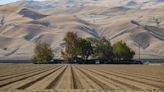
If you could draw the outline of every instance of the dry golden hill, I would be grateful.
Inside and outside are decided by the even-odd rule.
[[[136,59],[138,54],[138,47],[141,46],[141,58],[163,58],[164,54],[164,39],[163,41],[164,35],[164,9],[134,9],[119,7],[112,8],[99,6],[88,6],[81,9],[80,8],[74,9],[52,9],[44,11],[38,11],[23,7],[7,5],[2,5],[4,6],[0,6],[0,39],[1,37],[0,44],[0,56],[4,58],[30,58],[32,55],[34,46],[36,42],[41,41],[48,42],[53,49],[56,58],[60,58],[60,52],[64,45],[63,41],[65,34],[69,31],[76,32],[79,36],[86,37],[92,37],[97,38],[105,36],[109,39],[111,39],[111,42],[114,43],[120,40],[124,41],[132,48],[136,51]],[[132,21],[136,21],[139,25],[132,23]]]

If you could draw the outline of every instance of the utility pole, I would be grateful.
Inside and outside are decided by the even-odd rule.
[[[141,58],[140,55],[140,43],[139,45],[139,62]]]
[[[1,26],[3,26],[5,21],[5,17],[3,16],[0,21]]]

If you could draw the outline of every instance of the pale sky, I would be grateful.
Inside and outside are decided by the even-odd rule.
[[[0,0],[0,4],[7,4],[7,3],[15,2],[19,0]],[[34,0],[34,1],[43,1],[43,0]],[[20,0],[19,1],[20,1]]]

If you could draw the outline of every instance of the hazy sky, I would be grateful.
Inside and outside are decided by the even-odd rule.
[[[19,0],[0,0],[0,4],[5,4],[17,1]],[[37,1],[44,1],[42,0],[34,0]]]

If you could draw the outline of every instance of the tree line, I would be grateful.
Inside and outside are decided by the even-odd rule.
[[[111,46],[110,40],[109,40],[104,37],[99,39],[93,38],[84,38],[78,37],[76,33],[72,32],[68,32],[65,37],[64,40],[65,44],[65,48],[61,51],[61,55],[65,62],[66,63],[81,63],[85,64],[89,62],[88,60],[94,60],[109,61],[119,62],[121,61],[128,62],[132,60],[135,53],[130,47],[128,47],[126,43],[122,41],[120,41],[112,45]],[[34,63],[48,63],[52,60],[53,60],[54,55],[52,50],[48,44],[44,43],[38,43],[35,48],[34,50],[34,54],[33,59]]]

